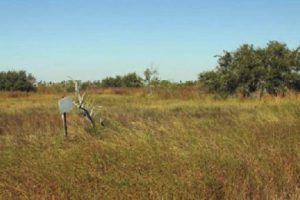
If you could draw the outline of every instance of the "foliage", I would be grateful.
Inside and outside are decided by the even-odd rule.
[[[9,71],[5,72],[0,72],[0,91],[27,91],[25,92],[34,91],[36,89],[34,84],[36,80],[32,74],[27,74],[26,71]]]
[[[135,73],[129,73],[126,75],[122,77],[122,80],[123,86],[128,87],[139,87],[143,86],[142,78],[134,72]]]
[[[101,86],[104,87],[139,87],[143,86],[142,78],[135,73],[134,71],[133,73],[129,73],[123,76],[118,75],[114,77],[108,77],[102,80],[101,82]]]
[[[284,95],[288,89],[300,90],[300,76],[299,72],[300,68],[300,55],[299,48],[294,50],[288,48],[286,44],[275,41],[270,41],[265,48],[254,48],[253,45],[244,44],[234,52],[229,52],[225,51],[223,55],[219,56],[217,68],[215,70],[202,73],[199,76],[199,80],[201,84],[207,91],[224,95],[231,95],[240,93],[244,96],[249,96],[254,93],[259,92],[261,96],[265,93],[276,95]]]
[[[196,81],[188,80],[184,82],[181,81],[176,85],[181,86],[197,86],[198,84],[198,82]]]
[[[150,68],[146,68],[146,70],[144,72],[144,78],[145,76],[144,80],[145,84],[149,86],[149,85],[157,83],[159,80],[158,75],[158,71],[152,67]]]

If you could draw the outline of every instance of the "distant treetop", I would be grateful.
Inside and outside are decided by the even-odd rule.
[[[0,72],[0,91],[24,91],[28,92],[31,91],[35,91],[36,88],[34,84],[35,84],[36,79],[35,78],[32,74],[27,74],[26,71],[8,71],[6,72]]]

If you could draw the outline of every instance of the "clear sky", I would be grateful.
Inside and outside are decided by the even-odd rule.
[[[134,71],[140,74],[153,63],[160,73],[160,78],[176,81],[197,79],[197,73],[216,67],[216,60],[213,55],[221,54],[223,50],[233,50],[243,43],[250,43],[256,46],[264,46],[269,40],[277,40],[287,43],[292,49],[300,45],[300,0],[209,0],[205,1],[199,0],[75,0],[0,0],[0,70],[16,70],[23,69],[34,74],[39,80],[54,81],[64,80],[71,75],[74,79],[89,80],[95,80],[110,76]]]

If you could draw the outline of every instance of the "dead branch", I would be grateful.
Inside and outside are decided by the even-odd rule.
[[[80,87],[77,81],[76,81],[72,79],[74,83],[75,87],[75,96],[77,97],[77,101],[74,102],[74,104],[81,112],[92,125],[94,129],[96,127],[96,123],[95,122],[94,117],[96,113],[96,108],[100,109],[102,107],[98,106],[96,107],[87,102],[86,93],[87,92],[85,92],[81,94],[80,91]]]

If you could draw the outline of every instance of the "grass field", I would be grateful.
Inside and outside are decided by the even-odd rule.
[[[271,98],[242,100],[238,99],[216,100],[206,96],[169,96],[155,95],[149,96],[131,92],[124,94],[96,94],[92,96],[98,104],[103,106],[101,114],[105,119],[105,127],[100,127],[96,130],[92,130],[87,122],[74,111],[68,115],[69,129],[69,137],[64,139],[62,124],[57,104],[62,94],[46,94],[12,95],[8,93],[0,94],[0,199],[300,199],[300,100],[294,94],[284,98]]]

